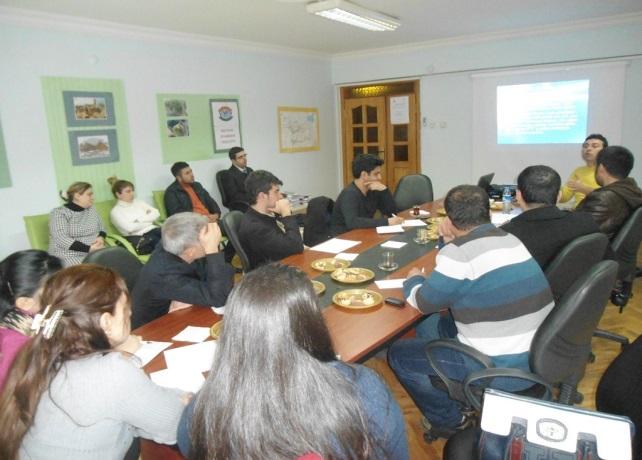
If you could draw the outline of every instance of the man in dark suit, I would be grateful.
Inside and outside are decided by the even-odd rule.
[[[195,181],[194,175],[190,166],[185,162],[177,162],[172,165],[171,171],[176,180],[165,190],[164,200],[168,217],[181,212],[193,212],[206,216],[210,223],[216,222],[220,216],[221,212],[217,203],[204,188],[200,183]]]
[[[253,169],[247,166],[247,154],[242,147],[234,147],[229,150],[229,157],[232,163],[229,169],[222,174],[222,182],[223,194],[225,198],[223,205],[231,210],[237,210],[244,212],[248,209],[251,199],[245,187],[245,181]]]
[[[560,210],[556,205],[560,193],[561,179],[558,173],[550,167],[541,165],[527,167],[518,175],[516,196],[517,202],[524,212],[501,227],[507,232],[511,233],[520,239],[543,270],[564,246],[574,239],[580,236],[599,232],[599,228],[588,214]]]

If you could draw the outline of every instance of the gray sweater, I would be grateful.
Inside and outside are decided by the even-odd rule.
[[[20,450],[20,459],[110,460],[121,460],[136,435],[162,443],[175,444],[177,427],[184,406],[179,392],[157,386],[128,358],[116,352],[104,354],[95,354],[85,358],[67,362],[53,380],[48,391],[43,393],[37,408],[34,422],[23,440]]]

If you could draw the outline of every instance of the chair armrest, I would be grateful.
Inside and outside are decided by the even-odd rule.
[[[468,375],[464,382],[464,393],[468,402],[477,410],[481,411],[482,405],[481,400],[470,387],[475,386],[478,390],[480,386],[477,382],[481,380],[503,377],[517,378],[538,384],[543,386],[545,390],[543,399],[547,400],[551,400],[552,396],[552,386],[538,375],[518,369],[512,368],[489,368],[474,372]]]

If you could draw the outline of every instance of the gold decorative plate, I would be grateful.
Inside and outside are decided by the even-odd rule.
[[[350,261],[345,260],[341,259],[331,258],[322,258],[314,260],[311,264],[311,268],[324,272],[332,272],[338,269],[350,267]]]
[[[222,328],[223,324],[223,320],[219,320],[211,326],[210,331],[210,335],[213,339],[217,339],[220,335]]]
[[[373,271],[363,268],[351,267],[353,268],[341,268],[336,270],[331,273],[331,278],[338,282],[350,284],[360,284],[368,281],[373,279],[375,275]]]
[[[502,211],[503,209],[503,203],[501,202],[494,202],[490,205],[490,209],[493,210],[498,211]]]
[[[340,307],[352,309],[365,309],[374,307],[382,303],[384,297],[379,293],[374,291],[363,289],[350,289],[336,292],[332,298],[333,303]]]
[[[325,284],[319,281],[313,280],[311,280],[314,290],[317,295],[321,295],[325,292],[326,288]]]
[[[446,216],[447,214],[445,208],[439,208],[437,211],[438,214],[442,216]]]

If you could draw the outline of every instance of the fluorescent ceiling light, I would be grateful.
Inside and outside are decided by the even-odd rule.
[[[330,19],[348,24],[354,26],[374,31],[380,31],[395,30],[400,24],[396,18],[356,5],[345,0],[322,0],[307,4],[306,8],[308,12]]]

